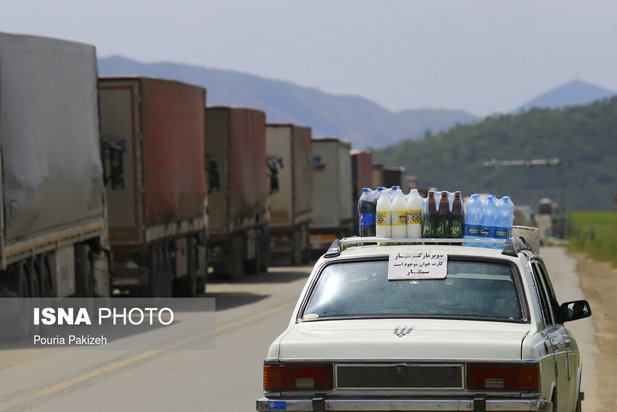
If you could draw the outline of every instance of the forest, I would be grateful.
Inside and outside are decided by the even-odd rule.
[[[575,106],[559,109],[537,108],[512,114],[494,115],[474,124],[459,125],[439,134],[425,133],[421,139],[404,141],[398,144],[381,149],[373,149],[373,160],[388,166],[404,166],[408,175],[416,176],[421,187],[432,187],[444,190],[462,190],[464,197],[474,193],[492,193],[500,197],[507,194],[511,196],[515,204],[536,207],[541,198],[550,198],[564,210],[617,211],[616,199],[617,189],[617,97],[598,101],[584,106]],[[562,161],[559,166],[486,167],[485,162],[493,160],[524,160],[558,158]]]

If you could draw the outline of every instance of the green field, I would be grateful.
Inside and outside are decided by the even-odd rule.
[[[614,267],[617,267],[617,213],[611,212],[572,212],[570,215],[570,235],[569,250],[585,252],[591,257],[597,260],[610,261]]]

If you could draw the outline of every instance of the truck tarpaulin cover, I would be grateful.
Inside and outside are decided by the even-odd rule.
[[[97,97],[97,70],[95,47],[87,45],[53,39],[0,33],[0,134],[2,149],[2,185],[6,228],[5,235],[7,241],[22,239],[30,235],[44,233],[54,229],[101,219],[104,215],[102,169],[99,142],[99,131]]]
[[[255,214],[264,213],[268,199],[269,189],[265,136],[265,112],[253,109],[225,107],[208,107],[206,111],[206,154],[217,161],[220,174],[221,190],[209,196],[209,220],[211,232],[227,232],[226,223],[230,219],[242,217],[250,218]]]
[[[150,224],[165,223],[171,220],[188,219],[203,215],[206,192],[204,166],[204,151],[205,117],[204,112],[205,92],[203,88],[177,82],[154,79],[142,79],[141,97],[143,142],[142,149],[145,223]]]

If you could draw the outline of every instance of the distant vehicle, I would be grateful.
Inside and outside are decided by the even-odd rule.
[[[404,167],[387,167],[383,169],[383,182],[385,187],[388,188],[395,186],[400,186],[404,192],[408,192],[407,188],[405,188],[406,178],[405,180],[406,174]]]
[[[209,222],[208,256],[215,275],[222,275],[235,279],[245,273],[257,273],[267,270],[269,263],[269,233],[270,215],[269,204],[270,182],[268,175],[265,133],[266,127],[266,120],[264,111],[246,108],[209,106],[206,110],[206,157],[212,165],[216,165],[216,173],[221,184],[214,191],[211,185],[208,204]],[[211,167],[209,173],[212,174],[215,170]]]
[[[288,410],[305,411],[475,410],[580,411],[582,397],[580,353],[576,342],[563,323],[592,315],[588,302],[581,300],[558,304],[544,262],[521,238],[508,239],[502,249],[466,246],[471,240],[457,240],[458,245],[452,244],[454,239],[395,240],[353,237],[336,241],[316,264],[299,299],[287,328],[270,346],[264,364],[264,397],[256,401],[258,411]]]
[[[127,290],[142,296],[162,297],[174,295],[189,296],[204,292],[206,281],[206,253],[207,221],[205,211],[206,192],[204,156],[204,115],[205,89],[176,81],[141,77],[103,77],[99,82],[102,143],[112,147],[119,147],[123,152],[119,161],[112,162],[117,170],[107,186],[109,233],[114,258],[112,262],[112,286],[119,290]],[[121,184],[114,180],[121,177]]]
[[[353,232],[353,208],[358,206],[352,204],[352,186],[350,145],[348,141],[337,138],[312,138],[313,164],[313,218],[311,224],[310,242],[312,251],[321,255],[335,239],[345,236],[350,236]]]
[[[0,195],[3,203],[0,212],[0,291],[3,295],[24,297],[109,296],[109,251],[107,237],[104,179],[110,176],[110,170],[103,170],[99,137],[96,52],[93,46],[50,38],[0,33],[0,134],[1,158]],[[118,158],[118,150],[106,148],[106,155]]]
[[[270,251],[272,258],[272,262],[295,265],[307,260],[310,254],[309,225],[312,218],[313,186],[312,165],[311,128],[290,124],[266,124],[266,143],[269,169],[276,188],[271,187],[270,202]]]

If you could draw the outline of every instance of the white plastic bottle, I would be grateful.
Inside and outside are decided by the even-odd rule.
[[[381,191],[379,199],[377,200],[376,211],[376,237],[387,238],[391,237],[392,233],[391,228],[391,203],[389,195],[386,189]]]
[[[407,219],[407,238],[422,238],[422,233],[423,209],[424,207],[423,200],[417,189],[412,189],[409,193],[406,205]]]
[[[395,192],[392,203],[391,208],[391,218],[392,232],[391,237],[396,238],[405,238],[407,235],[407,223],[406,200],[402,191],[399,187]]]

